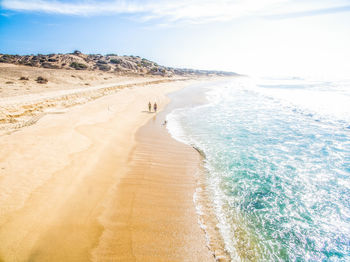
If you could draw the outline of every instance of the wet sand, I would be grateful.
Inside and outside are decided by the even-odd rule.
[[[164,114],[151,114],[146,111],[145,101],[157,99],[160,110],[170,101],[165,94],[183,87],[186,83],[171,83],[158,85],[124,89],[118,93],[70,109],[66,113],[45,116],[34,125],[0,138],[0,261],[215,261],[206,244],[205,234],[198,225],[193,199],[199,160],[199,155],[191,148],[173,140],[162,125]]]
[[[117,196],[114,208],[108,211],[102,221],[103,226],[107,229],[101,238],[99,245],[94,253],[95,258],[103,258],[112,254],[116,260],[133,261],[215,261],[207,248],[204,231],[198,226],[198,219],[193,200],[193,196],[197,183],[200,159],[198,153],[192,148],[176,141],[169,135],[164,124],[166,111],[153,116],[151,120],[136,133],[136,144],[129,157],[129,169],[126,176],[122,178],[116,190]]]

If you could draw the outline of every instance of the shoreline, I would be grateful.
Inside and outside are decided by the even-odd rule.
[[[138,129],[135,135],[135,145],[129,156],[128,164],[129,169],[116,188],[117,195],[116,210],[107,212],[102,219],[104,227],[111,233],[102,235],[99,246],[92,252],[97,259],[107,252],[112,252],[108,243],[112,238],[119,251],[114,256],[126,261],[215,261],[215,257],[206,243],[205,233],[200,227],[193,199],[193,195],[197,185],[200,157],[192,147],[182,144],[171,137],[163,123],[171,105],[175,101],[171,99],[164,109],[156,114],[144,125]],[[130,245],[125,244],[126,239],[130,240]],[[117,222],[118,232],[114,231]]]
[[[145,101],[156,99],[161,110],[170,100],[164,95],[189,85],[192,81],[180,82],[123,89],[118,92],[72,108],[62,114],[50,114],[43,117],[34,125],[21,129],[14,133],[0,137],[0,203],[1,207],[0,220],[0,260],[11,261],[35,259],[37,261],[85,261],[89,260],[100,261],[119,258],[112,252],[119,250],[113,241],[113,232],[122,232],[123,221],[116,222],[115,213],[122,200],[120,186],[122,181],[129,178],[131,162],[141,157],[132,158],[137,146],[135,134],[154,116],[145,111],[146,106]],[[193,191],[195,184],[184,183],[186,190],[174,191],[175,196],[181,196],[187,206],[183,211],[188,220],[184,219],[184,227],[180,226],[164,235],[157,231],[159,224],[155,223],[154,231],[165,237],[174,237],[177,241],[173,248],[182,248],[176,257],[186,259],[183,254],[203,256],[209,261],[213,258],[205,244],[205,237],[198,224],[193,201]],[[131,238],[120,238],[127,247],[141,247],[153,242],[154,238],[151,233],[146,241],[143,235],[132,246]],[[194,163],[198,163],[198,155],[192,148],[188,148],[197,160],[188,162],[188,170],[195,170]],[[177,206],[160,203],[160,212],[177,210]],[[141,220],[137,226],[131,226],[132,230],[147,228]],[[146,208],[140,208],[140,218],[145,217]],[[126,197],[124,204],[129,205],[132,198]],[[152,253],[159,248],[154,246],[147,251]],[[189,249],[191,243],[197,243],[195,249]],[[194,180],[193,174],[184,178]],[[164,261],[164,257],[158,256],[159,261]],[[165,132],[174,142],[179,144]],[[152,164],[152,170],[157,166]],[[202,252],[195,251],[197,247]],[[174,189],[178,186],[175,182]]]
[[[205,162],[206,156],[203,151],[192,144],[186,142],[181,139],[176,138],[176,135],[172,135],[168,129],[171,139],[178,141],[184,147],[190,147],[195,154],[198,155],[198,163],[196,173],[196,181],[195,190],[193,193],[193,198],[199,225],[205,233],[206,237],[206,244],[213,255],[216,261],[224,262],[225,261],[231,261],[231,256],[225,247],[225,243],[218,227],[219,222],[216,216],[215,211],[208,187],[207,180],[207,173],[208,171],[205,167]],[[171,104],[166,107],[171,107],[171,109],[166,108],[166,114],[168,114],[175,109],[180,109],[188,106],[195,107],[205,105],[208,101],[205,94],[208,89],[207,87],[208,83],[211,86],[217,82],[217,81],[208,81],[201,84],[199,83],[176,91],[168,95],[171,99]]]

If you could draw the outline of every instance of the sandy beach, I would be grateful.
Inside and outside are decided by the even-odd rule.
[[[325,1],[299,0],[236,1],[231,0],[0,0],[0,262],[199,262],[350,261],[350,0]]]
[[[161,124],[163,120],[161,115],[147,112],[147,101],[157,101],[160,111],[169,101],[165,94],[180,89],[190,83],[182,82],[144,84],[120,89],[117,93],[108,95],[54,114],[45,114],[34,124],[0,137],[0,261],[216,261],[207,247],[204,231],[200,228],[193,200],[199,161],[199,154],[191,148],[174,141]]]

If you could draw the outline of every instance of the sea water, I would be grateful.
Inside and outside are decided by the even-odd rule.
[[[331,82],[306,80],[298,78],[280,79],[263,79],[255,80],[244,77],[212,84],[208,87],[198,87],[198,92],[205,92],[207,103],[197,106],[178,108],[167,115],[169,132],[177,139],[201,150],[205,154],[206,183],[218,223],[218,227],[227,250],[233,261],[350,261],[350,82],[343,81]]]

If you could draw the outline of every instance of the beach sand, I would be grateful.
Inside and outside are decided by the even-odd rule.
[[[170,100],[164,95],[188,84],[184,82],[174,82],[121,89],[116,93],[73,107],[61,113],[44,115],[36,124],[28,126],[8,135],[0,135],[0,261],[216,261],[206,246],[206,236],[199,226],[193,199],[200,156],[191,148],[173,140],[161,124],[161,114],[146,112],[147,102],[156,100],[161,110]]]
[[[67,108],[86,103],[107,95],[113,94],[124,88],[140,85],[146,85],[164,83],[178,81],[188,79],[180,76],[172,77],[148,76],[139,76],[107,72],[52,69],[35,68],[31,67],[0,63],[0,135],[5,134],[26,126],[34,124],[43,116],[47,114],[55,114],[67,111]],[[38,75],[48,79],[48,83],[44,84],[37,83],[35,80]],[[29,80],[18,80],[23,76],[28,77]]]
[[[129,73],[105,72],[98,70],[97,71],[89,70],[48,69],[21,65],[17,65],[4,63],[0,63],[0,97],[11,97],[21,95],[31,95],[46,92],[69,90],[78,89],[76,88],[87,89],[94,87],[104,85],[106,86],[111,85],[142,82],[156,79],[170,79],[165,77],[149,75],[139,76]],[[36,79],[40,76],[48,80],[47,84],[37,84]],[[28,78],[28,80],[20,80],[22,76]],[[181,78],[178,75],[170,78]]]

